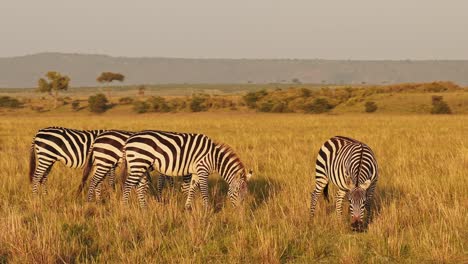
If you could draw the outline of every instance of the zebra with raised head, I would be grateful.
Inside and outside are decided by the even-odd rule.
[[[192,201],[196,186],[200,187],[204,206],[208,208],[208,176],[215,171],[229,184],[228,194],[233,205],[238,205],[244,198],[247,193],[247,181],[251,176],[251,172],[247,172],[239,158],[229,146],[216,143],[203,134],[180,133],[148,130],[140,132],[133,135],[128,139],[124,147],[124,165],[122,178],[126,178],[123,193],[123,202],[128,204],[128,198],[132,187],[136,187],[139,201],[143,208],[146,204],[145,194],[147,185],[144,174],[148,169],[153,168],[163,174],[170,176],[182,176],[192,173],[192,177],[185,206],[187,210],[191,209]]]
[[[88,152],[96,137],[106,130],[79,130],[60,127],[49,127],[38,130],[32,142],[30,153],[30,164],[29,177],[32,184],[32,192],[36,194],[40,185],[44,193],[47,192],[46,185],[47,177],[51,170],[54,163],[58,161],[71,168],[82,168],[87,160]]]
[[[328,185],[330,181],[339,188],[336,194],[336,211],[340,216],[342,213],[342,203],[344,198],[347,197],[349,201],[349,209],[353,230],[360,231],[369,224],[371,217],[371,205],[374,192],[378,178],[378,166],[373,151],[366,144],[350,138],[339,136],[335,136],[324,143],[319,152],[316,161],[316,184],[315,189],[311,195],[311,203],[310,212],[313,217],[318,197],[323,190],[325,197],[328,201]],[[363,221],[364,215],[364,211],[367,211],[365,226]]]
[[[88,155],[88,159],[84,167],[82,181],[78,190],[78,195],[84,187],[89,176],[93,170],[93,166],[95,169],[89,187],[87,197],[87,201],[92,201],[94,197],[98,201],[100,200],[101,192],[101,184],[104,178],[108,175],[113,176],[116,168],[122,159],[123,153],[123,147],[127,139],[136,132],[117,130],[110,130],[101,134],[96,138],[92,147]],[[157,195],[158,199],[166,180],[173,186],[173,178],[163,175],[159,175]],[[182,190],[187,192],[190,183],[191,175],[187,175],[183,177],[184,183]]]

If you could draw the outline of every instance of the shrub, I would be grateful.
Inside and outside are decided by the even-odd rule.
[[[431,114],[451,114],[452,112],[448,104],[444,101],[442,96],[434,96],[436,95],[432,96],[432,105]]]
[[[133,103],[133,110],[137,113],[145,113],[149,111],[150,106],[147,102],[137,101]]]
[[[1,96],[0,99],[0,107],[13,108],[18,108],[22,106],[21,102],[15,98],[9,97],[11,96]]]
[[[266,90],[259,90],[261,91],[254,92],[250,92],[243,96],[243,98],[249,108],[255,108],[256,106],[257,101],[264,97],[268,95],[268,94]]]
[[[156,97],[152,97],[147,100],[148,103],[150,107],[151,111],[158,112],[168,112],[170,111],[170,107],[168,105],[166,101],[163,97],[158,96]]]
[[[278,102],[276,103],[275,103],[271,109],[271,112],[282,113],[287,112],[289,111],[288,106],[285,102]]]
[[[133,103],[134,99],[133,101],[133,98],[129,97],[123,97],[119,99],[119,104],[124,105],[130,104]]]
[[[313,102],[305,104],[304,107],[304,111],[308,113],[322,113],[330,111],[332,108],[333,110],[333,105],[330,104],[327,99],[323,98],[315,98]]]
[[[44,112],[44,107],[42,106],[31,106],[31,110],[38,112]]]
[[[90,111],[96,113],[100,113],[105,112],[108,108],[108,101],[105,95],[101,93],[93,96],[89,96],[88,100]]]
[[[168,105],[169,109],[173,112],[177,112],[176,111],[185,109],[187,106],[187,101],[181,98],[175,98],[168,101]]]
[[[80,104],[79,100],[75,100],[71,102],[71,104],[72,110],[77,111],[79,110]]]
[[[274,104],[273,103],[271,100],[267,100],[269,101],[263,102],[261,103],[258,108],[258,111],[263,112],[271,112],[272,109]]]
[[[372,101],[369,101],[365,103],[365,112],[370,113],[371,113],[375,112],[378,108],[376,103]]]
[[[291,111],[296,112],[303,111],[305,103],[305,99],[301,97],[294,99],[288,102],[288,109]]]
[[[190,109],[192,112],[196,112],[205,111],[207,110],[207,108],[204,104],[206,100],[206,97],[198,96],[193,96],[190,103]]]
[[[311,96],[311,90],[306,88],[302,88],[300,89],[301,97],[305,97],[306,98]]]

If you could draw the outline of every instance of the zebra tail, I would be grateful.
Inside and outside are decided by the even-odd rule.
[[[36,168],[36,155],[34,145],[34,140],[33,140],[30,151],[30,158],[29,175],[29,179],[31,183],[33,180],[34,175]]]
[[[328,189],[329,185],[328,182],[326,186],[325,186],[323,191],[325,200],[328,202],[330,201],[329,198],[329,191]]]
[[[125,182],[128,175],[127,166],[126,158],[125,157],[125,153],[123,154],[122,163],[123,163],[122,165],[121,176],[120,174],[122,182],[122,187],[125,186]]]
[[[77,192],[77,195],[80,195],[86,183],[90,173],[91,173],[93,166],[93,148],[90,148],[88,158],[84,166],[83,174],[82,176],[82,180]]]

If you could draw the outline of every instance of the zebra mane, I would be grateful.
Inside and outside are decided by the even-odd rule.
[[[359,185],[359,178],[361,171],[362,167],[362,163],[364,148],[362,143],[360,143],[360,155],[359,164],[356,180],[355,186],[358,187]]]
[[[102,129],[96,129],[92,130],[84,129],[80,129],[70,128],[58,126],[50,126],[42,129],[55,129],[64,130],[77,131],[94,132],[94,131],[99,132],[105,132],[110,130]]]
[[[239,164],[245,171],[245,167],[239,157],[230,146],[224,143],[218,143],[214,142],[215,146],[217,147],[219,151],[223,151],[224,153],[229,159],[233,158],[235,163]]]

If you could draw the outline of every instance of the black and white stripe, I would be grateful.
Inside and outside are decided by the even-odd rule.
[[[82,168],[86,162],[89,149],[98,135],[104,132],[104,130],[78,130],[59,127],[48,127],[38,131],[33,140],[30,153],[30,169],[29,176],[32,183],[32,189],[33,193],[37,193],[40,184],[44,192],[46,192],[46,185],[47,177],[54,163],[58,161],[71,168]]]
[[[106,176],[107,175],[113,176],[116,168],[122,159],[123,153],[123,146],[128,138],[135,133],[131,131],[111,130],[101,134],[96,138],[88,156],[88,160],[83,171],[82,181],[78,190],[79,194],[84,187],[89,176],[93,170],[93,166],[95,169],[89,187],[87,198],[88,201],[92,201],[93,199],[100,200],[101,188],[101,183]],[[173,186],[173,178],[160,174],[158,184],[158,199],[166,180]],[[185,184],[182,189],[188,192],[188,186],[192,175],[188,175],[183,177]]]
[[[366,144],[350,138],[340,136],[336,136],[325,142],[319,151],[316,162],[316,185],[311,197],[311,214],[313,217],[318,197],[324,190],[325,197],[328,201],[328,185],[330,181],[339,188],[336,194],[336,207],[337,213],[341,215],[342,211],[342,202],[346,195],[350,203],[350,211],[353,230],[362,231],[363,227],[364,209],[367,211],[366,226],[369,222],[371,217],[371,204],[378,177],[378,166],[373,152]]]
[[[149,130],[133,134],[127,141],[124,148],[124,165],[123,176],[129,173],[125,181],[123,193],[123,201],[128,203],[128,197],[132,187],[136,187],[139,201],[142,206],[146,205],[145,195],[147,182],[144,174],[148,169],[153,168],[163,174],[170,176],[180,176],[192,174],[188,196],[185,205],[186,209],[190,209],[196,185],[200,187],[204,205],[208,207],[208,176],[214,172],[218,172],[229,185],[229,197],[235,206],[243,199],[247,192],[247,181],[252,173],[247,173],[242,163],[232,149],[226,145],[215,143],[205,135],[156,131]]]

